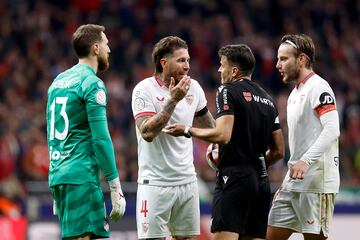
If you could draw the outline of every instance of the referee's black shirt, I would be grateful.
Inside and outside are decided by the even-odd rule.
[[[219,169],[230,166],[235,166],[245,164],[249,164],[254,165],[257,169],[261,170],[261,162],[258,157],[265,156],[271,137],[272,132],[280,128],[278,113],[277,109],[273,100],[258,84],[250,80],[241,79],[239,80],[221,85],[218,89],[216,97],[216,105],[217,109],[216,118],[226,115],[234,115],[234,124],[231,138],[228,144],[224,145],[220,145],[219,154]]]

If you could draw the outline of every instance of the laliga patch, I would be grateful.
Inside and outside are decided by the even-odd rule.
[[[102,81],[98,81],[97,83],[99,87],[104,87],[104,83]]]
[[[106,105],[106,96],[105,91],[101,89],[102,90],[98,90],[96,93],[95,98],[97,103],[101,105]]]
[[[141,98],[136,98],[134,101],[134,107],[136,111],[140,111],[145,108],[145,101]]]

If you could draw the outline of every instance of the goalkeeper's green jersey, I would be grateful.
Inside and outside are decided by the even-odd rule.
[[[48,98],[46,110],[48,148],[50,158],[49,177],[49,187],[61,184],[82,184],[87,182],[100,183],[100,168],[103,170],[106,180],[112,180],[118,176],[118,172],[116,166],[113,146],[108,128],[106,115],[107,93],[106,89],[102,80],[96,76],[95,71],[87,65],[83,64],[78,64],[58,75],[51,85],[48,90]]]

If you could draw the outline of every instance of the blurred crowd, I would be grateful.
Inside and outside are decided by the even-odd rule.
[[[354,0],[202,0],[52,0],[2,0],[0,5],[0,202],[4,197],[14,200],[25,198],[27,191],[24,182],[31,180],[46,180],[49,161],[47,150],[45,108],[47,97],[47,88],[58,73],[78,62],[71,46],[71,36],[78,26],[85,23],[104,24],[111,49],[109,71],[100,74],[107,87],[110,98],[107,112],[110,130],[116,152],[116,158],[122,181],[137,181],[137,147],[134,123],[131,107],[131,92],[137,82],[153,74],[151,59],[152,45],[162,37],[175,34],[187,41],[191,58],[190,76],[199,81],[206,93],[209,109],[215,114],[215,92],[220,82],[218,51],[220,46],[231,43],[246,43],[253,49],[257,62],[253,79],[270,91],[278,106],[282,126],[286,138],[286,99],[292,87],[283,84],[275,67],[277,48],[282,35],[288,33],[306,33],[314,39],[317,48],[315,71],[329,82],[335,92],[341,124],[340,151],[340,165],[342,186],[360,184],[360,17],[360,1]],[[199,176],[206,181],[213,181],[216,173],[207,166],[204,156],[207,143],[194,140],[194,159]],[[286,157],[269,170],[273,181],[281,181],[286,171],[288,152]],[[7,212],[6,204],[1,204],[0,212]]]

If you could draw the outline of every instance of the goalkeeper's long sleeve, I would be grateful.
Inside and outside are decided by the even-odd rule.
[[[82,86],[88,119],[90,126],[92,138],[93,151],[100,166],[103,171],[106,180],[109,181],[115,179],[118,175],[118,171],[116,165],[114,150],[108,127],[106,113],[107,96],[107,92],[105,87],[103,83],[99,78],[94,75],[87,78],[83,81]]]
[[[92,132],[94,152],[103,171],[106,181],[110,181],[118,177],[118,171],[116,165],[114,150],[111,138],[108,129],[107,120],[103,121],[98,121],[90,122],[91,132]]]

